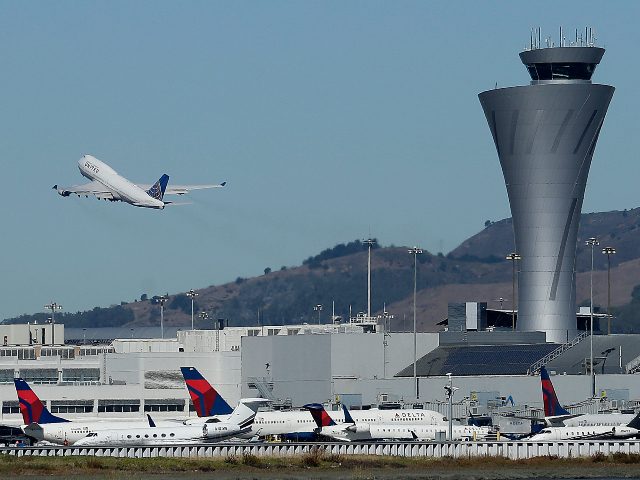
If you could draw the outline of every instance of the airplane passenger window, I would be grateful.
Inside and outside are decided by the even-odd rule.
[[[153,434],[153,438],[157,438],[157,434]]]
[[[148,434],[145,434],[144,436],[145,438],[149,438]]]
[[[171,432],[170,437],[174,437],[175,435],[176,434],[172,433]]]
[[[127,435],[127,438],[130,438],[128,439],[132,438],[132,435]]]
[[[163,433],[161,436],[162,436],[162,438],[166,437],[166,434]]]

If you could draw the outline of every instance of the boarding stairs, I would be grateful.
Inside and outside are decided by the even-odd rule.
[[[625,365],[625,370],[627,374],[634,374],[640,372],[640,356],[638,356],[633,359]]]
[[[589,336],[589,332],[585,331],[577,336],[569,342],[561,345],[556,349],[552,351],[539,360],[532,364],[528,369],[527,375],[537,375],[542,367],[546,365],[550,362],[557,358],[565,352],[569,350],[577,345],[583,340]]]

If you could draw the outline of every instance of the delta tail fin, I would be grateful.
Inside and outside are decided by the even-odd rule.
[[[148,195],[155,199],[162,201],[164,196],[165,191],[168,183],[169,177],[167,174],[163,174],[160,178],[147,192]]]
[[[333,419],[332,419],[326,411],[323,405],[318,403],[305,404],[304,407],[305,409],[309,410],[318,428],[320,428],[337,425]]]
[[[572,415],[567,410],[563,408],[558,399],[548,373],[545,367],[542,367],[540,371],[541,379],[542,391],[545,417],[551,417],[565,415]]]
[[[206,417],[231,414],[233,410],[227,402],[223,398],[199,372],[195,367],[181,367],[181,371],[186,385],[197,413],[198,417]]]
[[[24,380],[20,378],[15,378],[14,381],[19,402],[19,406],[23,419],[25,425],[29,425],[33,423],[41,424],[70,422],[68,420],[52,415],[43,403]]]

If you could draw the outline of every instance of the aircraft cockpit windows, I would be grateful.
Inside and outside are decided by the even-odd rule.
[[[551,433],[551,430],[549,429],[545,429],[540,432],[542,433]]]
[[[97,433],[96,432],[92,432],[88,434],[87,433],[86,437],[93,437],[97,436]]]
[[[213,419],[209,419],[204,423],[217,423],[221,421],[217,418],[211,418]]]

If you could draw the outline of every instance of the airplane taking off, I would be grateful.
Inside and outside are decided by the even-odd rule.
[[[93,194],[97,199],[126,202],[134,206],[157,209],[164,209],[165,205],[178,204],[173,202],[163,201],[164,195],[182,195],[194,190],[225,187],[226,183],[203,185],[178,185],[168,186],[169,175],[163,174],[154,185],[135,184],[118,174],[115,170],[105,163],[90,155],[84,155],[78,162],[80,174],[92,181],[86,184],[69,187],[60,187],[56,184],[53,188],[63,197],[67,197],[73,194],[87,197]]]

